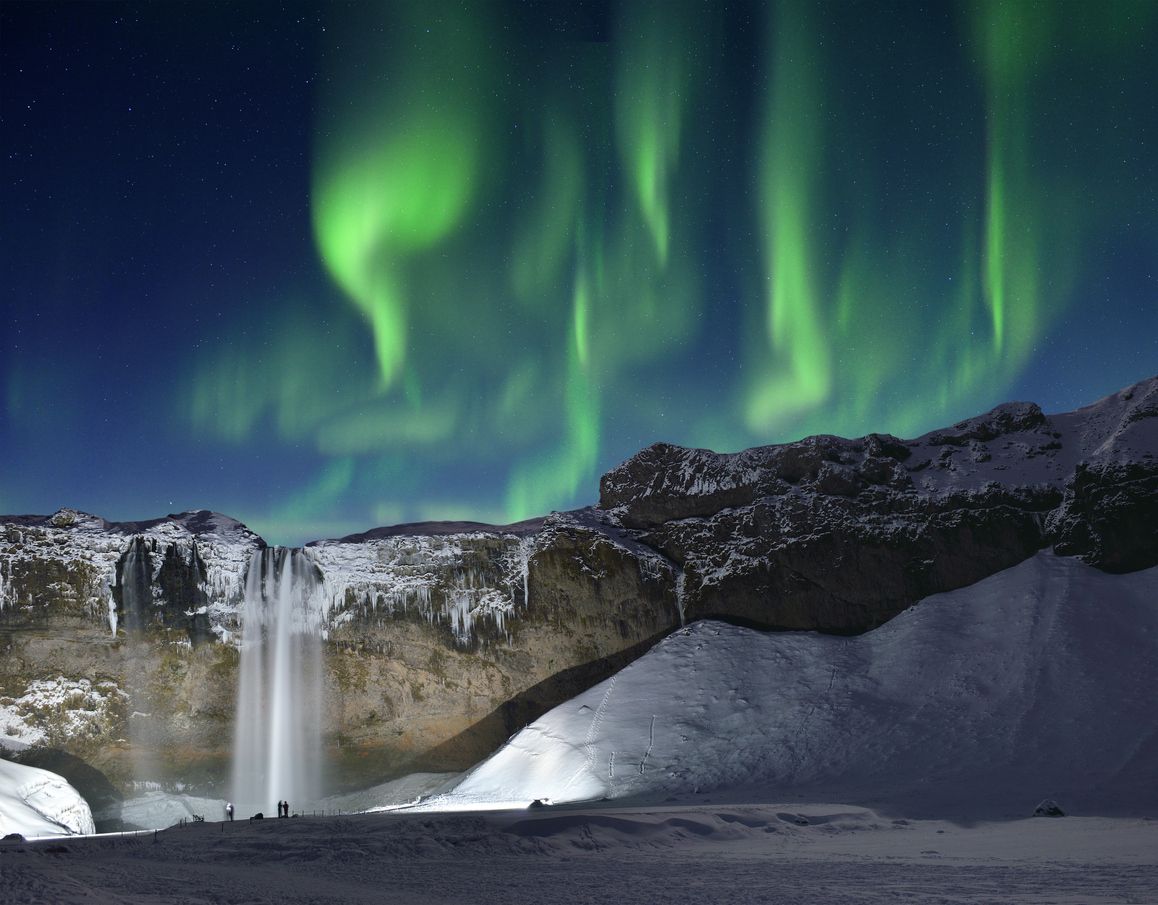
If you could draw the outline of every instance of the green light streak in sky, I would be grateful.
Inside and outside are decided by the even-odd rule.
[[[355,474],[355,460],[348,458],[338,458],[327,461],[314,481],[296,492],[273,508],[270,518],[278,522],[299,522],[328,518],[334,506],[352,486]]]
[[[319,456],[314,481],[275,511],[288,522],[325,517],[339,498],[363,500],[368,522],[431,516],[516,520],[592,500],[607,452],[660,439],[732,449],[820,432],[914,434],[999,401],[1065,307],[1083,243],[1079,198],[1097,194],[1100,183],[1083,184],[1044,137],[1064,134],[1051,78],[1083,41],[1102,55],[1127,37],[1126,23],[1092,33],[1065,23],[1064,7],[1016,1],[965,4],[950,45],[964,48],[944,69],[954,84],[951,115],[925,117],[940,95],[906,82],[919,52],[883,61],[849,55],[857,40],[837,3],[822,16],[805,0],[754,5],[768,25],[754,60],[730,59],[748,40],[717,42],[710,4],[641,2],[616,5],[610,42],[566,39],[526,48],[485,29],[485,4],[387,4],[387,28],[373,28],[358,5],[350,38],[337,43],[330,59],[347,61],[320,98],[311,212],[318,251],[334,287],[306,306],[295,305],[199,362],[184,411],[196,429],[236,445],[271,437]],[[905,44],[908,10],[878,29]]]
[[[558,500],[571,498],[593,477],[599,454],[600,401],[598,388],[591,375],[591,365],[585,361],[588,345],[585,316],[578,312],[586,310],[588,289],[581,270],[577,277],[572,300],[573,317],[567,352],[567,377],[564,389],[565,436],[562,444],[552,452],[525,460],[514,472],[507,491],[506,512],[508,520],[515,521],[543,514],[558,504]]]
[[[577,222],[583,181],[583,165],[582,152],[574,127],[567,117],[552,109],[543,118],[542,177],[530,211],[515,229],[511,258],[511,279],[516,296],[526,305],[542,306],[550,302],[550,293],[567,265],[574,247],[573,231]]]
[[[690,5],[683,3],[638,2],[626,4],[619,22],[616,75],[616,123],[620,150],[633,192],[653,241],[660,265],[667,264],[670,241],[670,184],[679,160],[681,136],[690,90],[695,81],[691,60]]]
[[[459,413],[453,399],[442,404],[416,408],[406,405],[397,405],[375,400],[347,413],[338,415],[320,427],[317,436],[317,447],[322,454],[347,456],[371,453],[386,449],[409,446],[420,447],[451,441],[459,422]]]
[[[589,364],[589,351],[588,308],[589,304],[588,291],[584,276],[581,272],[575,288],[573,303],[573,324],[572,331],[574,351],[580,369],[586,369]]]
[[[476,90],[486,71],[486,43],[479,38],[479,25],[466,17],[465,9],[441,4],[435,12],[416,2],[391,6],[398,16],[388,24],[388,34],[397,35],[388,48],[371,47],[364,68],[347,77],[347,97],[333,107],[342,111],[333,130],[319,136],[313,200],[314,229],[318,245],[329,272],[371,324],[383,385],[389,387],[399,374],[408,354],[410,309],[415,302],[407,293],[406,276],[410,259],[449,237],[462,223],[475,194],[485,149],[485,107]]]
[[[756,352],[757,380],[749,387],[745,410],[746,425],[757,435],[821,404],[829,395],[831,380],[830,350],[817,280],[820,269],[816,249],[815,210],[819,207],[824,146],[821,125],[824,110],[816,55],[818,45],[803,4],[785,3],[778,7],[768,51],[770,62],[770,89],[765,99],[761,125],[758,180],[763,259],[766,272],[764,331],[767,345]]]
[[[223,344],[198,361],[186,400],[189,422],[199,432],[239,445],[255,439],[270,425],[284,440],[301,441],[313,437],[322,425],[370,392],[374,382],[365,370],[369,359],[358,354],[363,345],[353,323],[339,317],[322,323],[303,306],[279,303],[280,317],[273,325],[251,324],[236,342]]]
[[[1034,3],[986,3],[972,8],[986,90],[988,115],[987,184],[983,294],[991,315],[994,348],[1000,357],[1008,341],[1014,345],[1010,353],[1017,358],[1034,334],[1040,302],[1036,276],[1040,261],[1035,244],[1041,228],[1034,193],[1034,175],[1028,135],[1029,114],[1027,94],[1029,81],[1048,48],[1051,28],[1050,15]]]

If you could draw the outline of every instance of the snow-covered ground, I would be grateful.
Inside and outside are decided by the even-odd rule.
[[[1107,575],[1076,560],[1043,553],[972,586],[926,599],[878,629],[855,638],[808,633],[763,633],[707,620],[677,632],[616,675],[534,722],[450,791],[423,804],[432,809],[522,806],[538,798],[559,802],[645,796],[654,801],[695,790],[732,789],[732,800],[833,800],[865,805],[907,817],[1008,817],[1029,815],[1040,800],[1049,797],[1082,814],[1158,815],[1158,568],[1124,575]]]
[[[1158,900],[1158,820],[1073,817],[978,824],[890,819],[868,810],[838,805],[718,805],[708,799],[697,805],[644,808],[548,808],[484,814],[388,814],[191,824],[154,834],[81,838],[32,844],[0,844],[0,901],[60,905],[106,903],[311,903],[405,903],[409,905],[436,903],[657,903],[814,905],[900,902],[975,905],[982,903],[1152,903]]]

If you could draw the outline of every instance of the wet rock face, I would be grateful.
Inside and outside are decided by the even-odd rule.
[[[312,562],[322,614],[328,738],[334,777],[342,784],[370,783],[422,766],[428,753],[444,769],[464,769],[504,741],[517,726],[611,674],[677,622],[674,569],[664,559],[588,513],[559,515],[509,530],[464,526],[462,535],[430,526],[417,535],[390,531],[309,546],[302,554]],[[65,525],[19,524],[19,540],[0,547],[5,606],[0,611],[0,724],[11,716],[12,742],[53,747],[87,759],[123,788],[134,776],[221,790],[227,779],[238,675],[241,603],[253,554],[263,543],[240,525],[216,525],[195,513],[154,529],[131,534],[87,515]]]
[[[1022,498],[995,491],[964,499],[955,497],[932,505],[914,494],[866,498],[841,494],[823,499],[795,493],[766,498],[748,507],[725,510],[707,519],[684,519],[643,532],[642,538],[685,567],[686,618],[726,617],[767,628],[806,629],[855,634],[880,624],[915,601],[936,592],[964,586],[1025,559],[1041,547],[1040,515],[1059,494],[1049,492]]]
[[[211,513],[191,513],[140,523],[114,523],[69,509],[50,517],[0,517],[0,744],[10,748],[57,749],[86,760],[123,790],[145,764],[154,775],[207,781],[220,772],[231,732],[236,651],[232,645],[206,643],[235,632],[242,566],[262,541],[237,522]]]
[[[152,628],[160,628],[183,633],[194,646],[209,641],[212,637],[207,611],[209,599],[205,589],[205,566],[196,544],[180,545],[176,543],[160,544],[154,539],[138,535],[130,540],[125,551],[116,562],[115,583],[109,589],[116,615],[130,636],[139,637]]]
[[[617,538],[618,531],[589,512],[554,515],[524,534],[475,531],[467,535],[415,536],[393,535],[322,544],[314,552],[334,595],[326,660],[328,695],[337,723],[331,761],[340,782],[355,785],[418,769],[459,770],[477,762],[530,720],[616,671],[679,621],[673,568],[654,552]]]

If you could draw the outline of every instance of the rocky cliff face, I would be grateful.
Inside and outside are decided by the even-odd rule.
[[[221,739],[228,739],[233,710],[237,617],[245,568],[251,553],[264,543],[234,519],[194,512],[141,523],[113,523],[69,509],[48,517],[7,517],[0,520],[0,747],[16,750],[27,763],[54,768],[61,762],[75,767],[64,771],[89,799],[99,786],[102,803],[110,806],[108,783],[83,774],[85,762],[107,775],[118,789],[127,790],[135,778],[178,777],[203,784],[220,775],[224,760]],[[63,761],[53,750],[73,755]]]
[[[967,585],[1049,546],[1109,571],[1127,571],[1158,564],[1158,381],[1156,377],[1076,412],[1048,417],[1032,404],[1016,403],[911,441],[875,434],[854,441],[825,436],[726,455],[657,443],[603,476],[600,506],[501,528],[463,523],[402,526],[307,546],[323,595],[329,754],[338,784],[370,783],[412,769],[456,769],[471,765],[531,719],[622,667],[681,621],[716,615],[764,627],[859,632],[881,623],[925,595]],[[35,753],[58,748],[101,770],[122,790],[135,778],[177,781],[210,791],[226,779],[236,689],[241,605],[249,561],[265,542],[233,519],[202,511],[138,523],[116,523],[64,509],[51,517],[0,517],[0,745]]]
[[[1034,404],[1015,403],[910,441],[880,434],[852,440],[824,436],[727,455],[660,444],[647,448],[602,478],[600,507],[643,542],[680,565],[683,576],[686,617],[726,616],[769,627],[859,632],[880,624],[923,596],[967,585],[1017,563],[1047,545],[1108,571],[1130,571],[1158,563],[1158,379],[1151,379],[1076,412],[1048,417]]]
[[[303,553],[315,566],[323,599],[324,665],[331,764],[338,784],[373,782],[419,765],[442,769],[463,769],[490,751],[531,718],[625,665],[678,622],[674,567],[591,510],[503,528],[468,524],[412,526],[312,544]],[[265,543],[235,520],[209,512],[187,513],[152,522],[115,524],[67,509],[50,517],[8,517],[0,530],[0,746],[28,750],[20,757],[39,763],[38,749],[63,750],[98,768],[123,790],[139,778],[225,792],[237,689],[242,602],[251,558]]]

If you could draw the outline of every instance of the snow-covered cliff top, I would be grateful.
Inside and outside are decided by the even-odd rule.
[[[88,578],[80,592],[92,612],[107,612],[115,625],[110,592],[115,585],[117,564],[135,536],[154,542],[161,551],[174,544],[189,557],[194,546],[206,570],[201,579],[211,601],[232,607],[241,599],[245,569],[254,550],[264,547],[266,542],[240,522],[222,514],[203,510],[169,515],[163,518],[136,522],[110,522],[98,516],[65,507],[50,516],[0,516],[0,607],[27,605],[15,580],[20,562],[45,558],[61,565],[72,574]]]
[[[680,499],[678,517],[704,515],[728,506],[745,505],[762,496],[785,492],[796,487],[825,494],[852,495],[870,486],[935,495],[980,489],[991,482],[1021,487],[1046,485],[1061,488],[1081,462],[1094,466],[1158,462],[1158,376],[1139,383],[1074,412],[1047,416],[1032,402],[1005,403],[984,414],[910,440],[875,433],[855,440],[820,434],[791,443],[755,448],[729,454],[659,443],[645,449],[606,474],[601,481],[601,508],[652,522],[665,519],[664,501]]]

